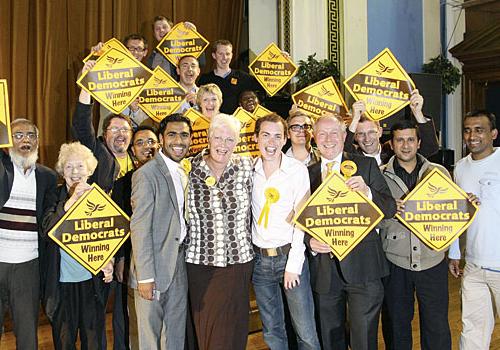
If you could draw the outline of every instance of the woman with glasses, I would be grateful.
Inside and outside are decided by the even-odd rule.
[[[246,346],[249,315],[249,288],[254,256],[251,240],[251,199],[253,164],[251,158],[233,154],[241,128],[240,122],[232,116],[220,114],[212,119],[208,133],[209,146],[192,159],[189,175],[189,186],[187,204],[189,235],[186,252],[186,257],[191,311],[200,350],[217,349],[245,350]]]
[[[287,134],[292,146],[287,150],[286,155],[296,159],[300,161],[307,166],[314,164],[320,160],[319,152],[311,144],[313,120],[310,115],[296,108],[292,108],[289,113],[289,116],[287,120],[288,128]]]

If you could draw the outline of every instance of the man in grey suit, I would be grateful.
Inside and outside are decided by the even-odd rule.
[[[132,178],[132,207],[131,230],[132,254],[130,284],[134,290],[139,332],[139,345],[141,349],[184,349],[187,307],[187,278],[184,257],[183,241],[186,236],[186,224],[184,218],[184,187],[187,183],[187,169],[182,169],[179,163],[186,155],[191,141],[191,127],[189,119],[179,114],[173,114],[164,119],[160,126],[160,142],[162,149],[154,158],[135,172]]]

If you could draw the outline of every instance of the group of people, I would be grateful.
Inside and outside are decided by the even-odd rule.
[[[238,104],[250,112],[259,102],[250,77],[229,68],[232,54],[230,42],[220,40],[212,45],[216,69],[195,85],[200,71],[197,58],[184,56],[175,68],[155,51],[148,59],[150,66],[164,64],[187,91],[186,103],[158,125],[141,116],[136,101],[121,115],[101,113],[102,122],[96,133],[92,121],[93,100],[87,91],[81,90],[71,124],[75,142],[62,144],[55,169],[65,182],[56,187],[57,173],[37,163],[39,131],[27,118],[12,121],[13,148],[0,152],[0,325],[7,308],[11,311],[18,349],[36,349],[40,299],[51,324],[55,349],[74,349],[79,335],[81,349],[106,349],[105,310],[111,284],[115,295],[113,318],[114,349],[245,349],[248,333],[250,284],[254,289],[265,341],[271,349],[289,349],[285,312],[289,314],[298,349],[376,349],[380,313],[386,349],[411,349],[415,295],[419,306],[421,343],[423,349],[452,349],[448,318],[448,268],[455,277],[462,276],[462,320],[461,349],[487,349],[495,321],[495,311],[500,305],[500,243],[495,238],[495,224],[499,225],[500,151],[492,145],[498,133],[494,115],[483,110],[467,114],[463,122],[463,137],[470,154],[456,164],[455,180],[481,208],[467,232],[464,271],[459,268],[461,253],[457,241],[452,244],[447,261],[444,253],[431,250],[393,216],[405,210],[402,199],[435,167],[448,174],[445,168],[426,159],[439,149],[432,120],[422,114],[423,98],[415,89],[410,98],[411,119],[398,120],[391,128],[389,141],[381,145],[381,125],[365,117],[364,102],[353,103],[349,128],[337,113],[314,118],[294,106],[286,120],[274,112],[257,119],[254,137],[261,155],[254,159],[234,153],[242,125],[232,114]],[[333,254],[330,246],[301,231],[291,220],[321,183],[346,160],[356,163],[356,172],[345,181],[350,190],[361,192],[381,209],[385,219],[374,229],[340,262]],[[90,189],[90,183],[97,183],[130,217],[131,237],[98,275],[92,275],[48,237],[48,232],[80,197]],[[209,121],[207,148],[188,158],[192,135],[192,122],[181,113],[196,106]],[[141,61],[147,56],[147,41],[131,34],[123,44]],[[173,26],[165,17],[156,17],[153,25],[157,41]],[[91,69],[96,62],[86,61],[83,72]],[[284,152],[287,138],[292,146]]]

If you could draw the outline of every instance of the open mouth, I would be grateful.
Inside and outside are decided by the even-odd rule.
[[[171,149],[173,154],[179,157],[182,157],[184,155],[186,148],[185,146],[171,146],[170,149]]]
[[[277,152],[277,147],[271,147],[269,146],[264,148],[266,153],[271,156],[276,154]]]

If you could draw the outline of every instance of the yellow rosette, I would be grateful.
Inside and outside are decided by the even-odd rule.
[[[212,176],[208,176],[205,180],[205,184],[209,187],[211,187],[215,185],[216,181],[216,179]]]
[[[341,163],[340,169],[345,178],[348,179],[357,172],[357,165],[351,160],[346,160]]]
[[[266,188],[264,195],[265,194],[266,201],[259,217],[258,221],[258,225],[261,225],[262,220],[264,220],[264,228],[267,228],[270,209],[271,204],[275,203],[279,200],[280,196],[279,191],[275,188]]]
[[[190,160],[186,158],[182,159],[180,162],[181,169],[182,168],[186,174],[189,174],[190,170],[191,172],[192,166]]]

